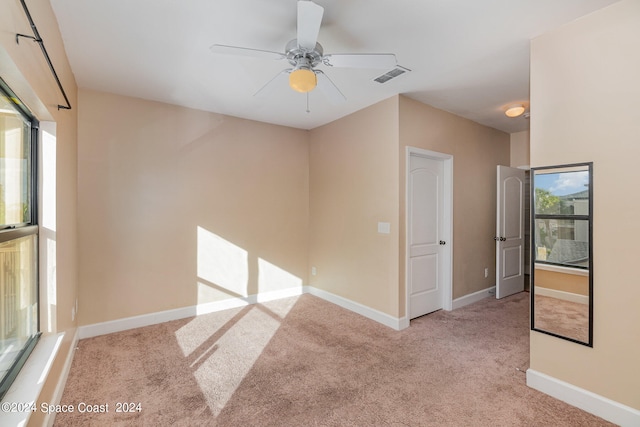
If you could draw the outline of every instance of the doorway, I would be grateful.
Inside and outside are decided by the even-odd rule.
[[[530,206],[529,171],[523,169],[497,165],[497,176],[496,245],[496,298],[502,298],[528,289],[530,248],[529,247],[529,210]]]
[[[406,216],[405,289],[407,318],[412,319],[441,309],[452,310],[452,293],[453,219],[452,215],[453,199],[453,156],[412,147],[407,147],[406,158]]]

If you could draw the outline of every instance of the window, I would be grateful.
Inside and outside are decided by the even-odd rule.
[[[535,175],[534,193],[535,213],[534,223],[535,249],[535,262],[556,265],[567,267],[589,269],[590,204],[590,177],[589,170],[584,167],[573,168],[547,169],[543,172],[538,170]]]
[[[36,173],[37,120],[0,78],[0,400],[5,395],[39,338],[38,273],[38,243]]]

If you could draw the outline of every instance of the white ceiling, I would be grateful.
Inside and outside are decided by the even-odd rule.
[[[384,70],[350,69],[320,67],[343,92],[348,101],[338,106],[330,104],[319,90],[309,94],[310,113],[306,112],[306,97],[285,86],[262,99],[252,95],[282,70],[289,67],[288,62],[212,54],[208,48],[213,44],[225,44],[281,52],[288,41],[296,37],[296,0],[51,0],[74,74],[79,87],[159,101],[233,116],[304,129],[317,127],[399,93],[433,106],[510,133],[528,129],[528,120],[522,117],[510,119],[503,115],[504,106],[516,102],[529,102],[529,40],[593,11],[613,3],[618,0],[316,0],[325,10],[318,40],[326,53],[395,53],[399,64],[413,71],[383,84],[373,82]]]

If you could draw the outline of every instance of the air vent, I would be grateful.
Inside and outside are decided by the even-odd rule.
[[[373,80],[375,81],[382,84],[407,72],[412,71],[404,67],[399,66],[394,69],[380,76]]]

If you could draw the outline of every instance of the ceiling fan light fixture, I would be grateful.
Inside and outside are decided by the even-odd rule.
[[[289,78],[289,84],[292,89],[298,92],[305,93],[312,91],[316,87],[317,83],[317,78],[315,72],[310,69],[306,68],[298,68],[290,73]]]
[[[512,118],[517,117],[523,114],[525,110],[525,109],[524,105],[520,104],[515,104],[507,107],[505,111],[505,115]]]

